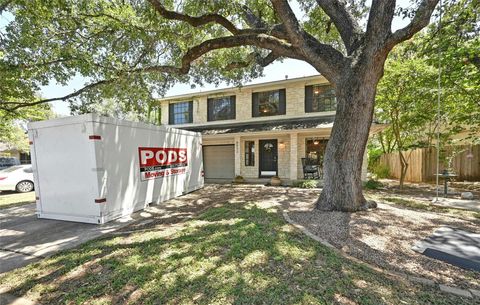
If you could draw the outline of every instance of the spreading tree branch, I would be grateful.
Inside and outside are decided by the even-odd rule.
[[[293,47],[289,43],[272,36],[264,34],[242,34],[244,35],[228,36],[210,39],[205,41],[194,47],[190,48],[182,58],[180,67],[163,65],[140,68],[132,71],[133,72],[162,72],[176,74],[187,74],[190,70],[192,62],[209,52],[214,50],[246,46],[254,46],[273,51],[279,56],[283,56],[298,59],[305,60],[305,58],[299,55]]]
[[[249,34],[259,34],[264,33],[282,39],[287,39],[284,28],[280,25],[275,25],[270,27],[259,18],[255,16],[251,10],[247,6],[243,6],[244,14],[244,18],[251,27],[246,29],[239,29],[230,21],[222,15],[211,13],[198,16],[192,16],[173,11],[168,10],[157,0],[148,0],[154,7],[157,12],[163,17],[170,20],[174,20],[186,22],[194,27],[199,27],[211,23],[215,23],[220,25],[229,31],[232,35]]]
[[[276,12],[282,21],[285,26],[285,29],[289,39],[295,47],[300,47],[304,46],[304,32],[299,23],[296,17],[287,0],[271,0],[272,3]]]
[[[434,10],[439,0],[423,0],[415,13],[414,17],[410,23],[405,27],[396,31],[388,38],[387,43],[387,47],[392,47],[399,43],[409,39],[415,34],[428,25],[429,21]]]
[[[252,28],[267,28],[268,25],[259,17],[255,15],[255,14],[247,5],[243,5],[242,7],[244,14],[243,13],[243,18],[248,25]]]
[[[275,10],[281,20],[281,24],[273,25],[267,24],[246,7],[244,7],[244,17],[251,28],[244,29],[237,28],[233,23],[223,16],[214,13],[204,14],[197,17],[173,11],[168,10],[162,5],[160,0],[148,0],[153,6],[156,12],[163,18],[185,22],[194,27],[199,27],[211,23],[220,25],[229,32],[230,36],[219,37],[210,39],[188,49],[182,57],[178,65],[157,65],[142,67],[132,66],[123,70],[116,71],[116,76],[89,84],[79,90],[65,96],[40,100],[29,103],[15,102],[3,102],[3,108],[14,110],[22,107],[61,100],[67,100],[100,86],[112,83],[124,77],[139,73],[163,73],[169,75],[183,75],[189,73],[194,62],[206,53],[216,50],[246,46],[256,47],[271,51],[266,57],[254,56],[250,64],[254,62],[262,66],[266,66],[281,56],[306,61],[312,65],[334,84],[345,68],[351,68],[352,59],[347,57],[330,45],[319,42],[316,38],[305,31],[299,23],[287,0],[271,0]],[[411,37],[422,28],[427,25],[434,8],[439,0],[423,0],[410,24],[404,28],[391,34],[390,29],[394,6],[394,0],[374,0],[367,28],[367,34],[375,38],[376,33],[381,33],[383,38],[378,41],[367,42],[368,49],[375,48],[379,41],[386,51],[396,44]],[[317,0],[318,5],[326,12],[339,31],[349,54],[356,50],[364,40],[364,34],[352,15],[347,9],[346,0]],[[134,63],[138,65],[146,54],[145,50]],[[241,63],[231,63],[231,67],[241,67]]]
[[[286,30],[283,24],[269,25],[258,16],[254,14],[254,13],[248,6],[244,5],[242,6],[243,12],[243,16],[242,16],[244,20],[247,24],[249,26],[260,33],[265,33],[277,37],[281,39],[289,40]]]
[[[346,61],[342,54],[330,45],[320,43],[318,40],[301,29],[296,18],[287,1],[283,0],[273,1],[277,13],[281,14],[282,24],[264,28],[237,29],[232,23],[222,16],[215,14],[208,14],[197,17],[190,16],[176,12],[166,10],[158,0],[150,0],[160,15],[171,20],[180,20],[188,23],[193,26],[198,26],[213,22],[220,24],[226,28],[236,37],[243,36],[243,39],[247,38],[249,34],[257,34],[258,40],[244,40],[243,45],[248,45],[255,46],[275,51],[280,56],[305,60],[321,71],[328,78],[333,81],[337,78],[338,72]],[[248,16],[246,18],[251,25],[259,26],[266,26],[266,24],[251,11],[248,7],[244,7],[244,11]],[[288,32],[292,26],[296,29],[294,32]],[[222,48],[230,46],[219,45],[214,48]],[[181,73],[189,69],[185,66],[183,66]],[[192,54],[197,46],[190,50]],[[242,40],[233,39],[238,42]],[[223,42],[227,38],[222,38]]]
[[[356,48],[359,41],[363,35],[362,31],[356,20],[352,15],[347,9],[347,5],[345,0],[316,0],[317,3],[322,9],[330,18],[339,32],[342,39],[346,48],[348,54],[352,53],[352,51]]]
[[[168,10],[157,0],[148,0],[159,14],[163,17],[170,20],[175,20],[187,22],[189,24],[194,27],[197,27],[205,25],[209,23],[214,23],[218,24],[222,26],[234,35],[239,34],[243,31],[238,29],[233,23],[223,16],[216,14],[211,13],[202,15],[197,17],[191,16],[173,11]]]
[[[391,26],[395,11],[395,0],[373,0],[371,7],[367,24],[366,39],[370,42],[373,40],[377,40],[384,41],[391,33]]]
[[[272,63],[281,56],[272,51],[267,55],[268,56],[263,57],[257,53],[253,53],[249,54],[248,59],[244,61],[238,61],[232,62],[226,65],[225,68],[229,70],[232,69],[244,68],[249,66],[253,63],[254,63],[262,67],[265,67]]]
[[[9,102],[3,101],[0,108],[9,111],[14,111],[20,108],[56,101],[64,101],[78,96],[100,86],[112,83],[118,80],[123,76],[140,73],[162,73],[176,75],[181,75],[188,74],[191,68],[192,62],[209,52],[214,50],[244,46],[257,46],[266,49],[275,50],[275,57],[283,56],[305,60],[304,58],[295,53],[290,44],[275,37],[264,34],[243,34],[245,35],[230,36],[215,38],[207,40],[188,50],[182,58],[180,66],[166,65],[161,65],[151,66],[122,71],[118,71],[120,76],[91,83],[74,92],[64,96],[53,98],[43,99],[32,102]],[[262,60],[259,60],[260,64],[267,65],[275,60],[274,55],[271,55]]]
[[[54,98],[42,99],[32,102],[7,102],[3,101],[0,109],[3,109],[7,111],[14,111],[20,108],[38,105],[55,101],[65,101],[72,98],[76,97],[94,88],[107,84],[114,82],[118,78],[114,78],[106,80],[101,80],[87,85],[82,88],[64,96]]]
[[[330,82],[335,83],[338,79],[342,70],[350,64],[351,60],[343,55],[342,53],[330,45],[321,43],[314,37],[306,33],[306,45],[308,46],[305,50],[305,60],[323,74]]]
[[[322,72],[330,81],[335,82],[338,76],[339,71],[344,67],[346,60],[344,56],[338,50],[327,44],[320,43],[316,38],[305,31],[301,27],[296,17],[287,0],[272,0],[275,10],[279,16],[283,23],[290,41],[291,41],[296,50],[304,56],[306,61]]]

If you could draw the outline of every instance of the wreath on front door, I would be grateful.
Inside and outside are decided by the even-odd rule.
[[[264,150],[267,152],[271,152],[274,146],[272,143],[267,143],[265,144],[264,145]]]

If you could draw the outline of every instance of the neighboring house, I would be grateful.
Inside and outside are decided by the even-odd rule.
[[[12,157],[17,159],[20,160],[21,164],[30,164],[31,160],[29,152],[23,152],[14,147],[12,147],[4,143],[0,143],[0,157]]]
[[[301,158],[310,157],[321,163],[334,121],[336,105],[335,91],[323,76],[312,76],[224,89],[167,97],[160,100],[161,110],[161,123],[184,129],[201,132],[203,136],[203,148],[205,179],[231,180],[239,174],[249,182],[277,175],[286,182],[303,178]],[[371,129],[371,133],[382,127],[374,124]],[[365,156],[363,177],[366,177],[366,153]]]

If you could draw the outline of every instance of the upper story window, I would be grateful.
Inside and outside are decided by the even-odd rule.
[[[212,98],[208,98],[207,102],[208,114],[208,121],[213,121],[224,120],[235,119],[235,115],[236,109],[235,111],[236,96],[226,96],[224,97]]]
[[[173,125],[177,124],[181,124],[192,123],[193,121],[193,102],[191,101],[186,101],[188,102],[170,103],[169,106],[169,124]]]
[[[256,92],[252,94],[252,116],[255,117],[270,116],[277,115],[281,115],[286,113],[286,98],[285,89],[281,89],[279,90],[268,91],[260,92]]]
[[[305,112],[312,112],[335,111],[336,109],[336,101],[335,90],[329,85],[313,85],[305,87]]]

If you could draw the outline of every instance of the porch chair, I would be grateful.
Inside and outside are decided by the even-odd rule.
[[[321,172],[321,166],[314,161],[316,160],[309,158],[301,158],[303,171],[304,179],[309,179],[310,176],[312,180],[313,179],[320,179],[321,175],[320,170]]]

